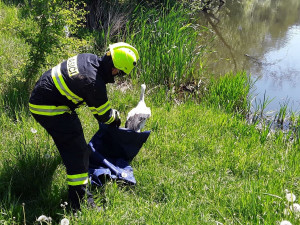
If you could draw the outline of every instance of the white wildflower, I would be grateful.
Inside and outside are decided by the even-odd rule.
[[[294,202],[296,200],[296,196],[292,193],[287,193],[286,195],[286,199],[290,202]]]
[[[47,153],[44,155],[45,159],[47,159],[51,158],[51,155]]]
[[[283,213],[285,214],[283,215],[289,215],[290,214],[289,209],[285,208]]]
[[[65,209],[68,204],[69,203],[65,202],[62,204],[59,205],[64,209]]]
[[[69,225],[69,220],[67,218],[63,218],[65,219],[62,219],[60,224],[63,225]]]
[[[293,211],[295,213],[300,213],[300,205],[298,203],[294,203],[294,204],[290,206],[291,211]]]
[[[280,225],[292,225],[289,221],[285,220],[281,222]]]
[[[45,222],[49,221],[49,218],[47,216],[43,215],[42,215],[38,217],[37,221],[40,222]]]
[[[37,130],[33,128],[30,129],[33,134],[37,133]]]

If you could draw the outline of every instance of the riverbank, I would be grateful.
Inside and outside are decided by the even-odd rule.
[[[30,89],[41,71],[56,64],[62,59],[77,52],[86,51],[100,53],[100,49],[92,48],[92,43],[98,39],[90,33],[83,38],[74,35],[71,39],[64,34],[54,35],[61,27],[49,26],[55,22],[40,18],[38,12],[26,18],[19,14],[21,9],[13,5],[8,6],[1,2],[0,39],[2,48],[9,46],[13,51],[4,51],[1,72],[1,98],[0,125],[2,133],[0,137],[0,224],[39,224],[36,220],[41,214],[52,218],[52,224],[57,224],[63,218],[68,218],[71,224],[255,224],[273,224],[284,219],[290,220],[294,225],[299,220],[291,210],[288,215],[283,211],[291,205],[285,198],[285,188],[299,196],[299,143],[290,141],[289,136],[285,136],[279,131],[274,136],[249,124],[244,118],[248,105],[247,101],[248,83],[244,73],[227,75],[217,80],[212,80],[204,71],[198,70],[185,60],[192,56],[193,50],[196,27],[184,20],[184,11],[165,11],[159,22],[153,19],[162,15],[152,9],[138,18],[136,27],[144,27],[143,34],[132,34],[127,41],[135,41],[142,54],[141,67],[131,76],[131,81],[123,80],[125,87],[118,84],[108,85],[109,98],[113,106],[121,112],[122,127],[128,111],[138,103],[141,82],[147,82],[145,101],[152,111],[152,116],[147,122],[145,129],[152,131],[150,137],[132,163],[137,183],[135,187],[121,186],[114,182],[108,182],[104,187],[92,190],[98,204],[104,207],[106,211],[98,213],[84,207],[81,213],[73,215],[63,207],[67,197],[66,174],[58,152],[51,138],[34,120],[29,114],[26,103]],[[86,107],[77,110],[88,142],[98,128],[96,121]],[[35,54],[39,43],[46,43],[44,55]],[[37,32],[32,34],[33,42],[28,36],[20,35],[19,31],[31,33],[36,26]],[[54,11],[59,20],[65,18],[57,5]],[[41,30],[48,33],[55,40],[43,39]],[[189,35],[183,40],[176,38],[176,34]],[[200,56],[205,49],[203,45],[197,49]],[[151,14],[154,23],[146,22]],[[175,23],[178,16],[182,23]],[[37,24],[32,18],[41,19]],[[182,71],[189,71],[190,78]],[[47,15],[51,15],[51,11],[43,11]],[[12,24],[24,24],[21,28]],[[174,31],[173,35],[165,30]],[[29,76],[31,70],[36,73]],[[155,45],[149,40],[156,40]],[[180,85],[179,80],[187,85]]]

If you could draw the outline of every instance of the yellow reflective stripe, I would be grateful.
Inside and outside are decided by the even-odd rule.
[[[93,107],[89,107],[89,108],[93,114],[102,115],[104,115],[107,111],[111,109],[110,104],[110,103],[108,100],[106,103],[97,108]]]
[[[81,173],[83,174],[67,175],[68,186],[69,185],[73,186],[87,184],[88,182],[88,173]]]
[[[42,115],[46,115],[51,116],[58,115],[62,114],[66,112],[70,112],[71,111],[68,106],[57,106],[41,105],[37,105],[29,103],[29,109],[32,113]]]
[[[83,100],[82,98],[74,94],[67,86],[62,76],[60,66],[61,68],[61,64],[60,64],[53,68],[51,74],[56,87],[62,95],[66,96],[66,97],[74,103],[77,104]]]
[[[88,175],[88,173],[81,173],[81,174],[67,175],[67,178],[72,179],[80,178],[85,177],[89,176]]]
[[[73,186],[79,185],[83,185],[88,183],[88,178],[83,179],[85,180],[75,181],[68,181],[68,185]]]
[[[106,122],[104,123],[107,124],[108,124],[112,123],[115,119],[115,117],[113,116]]]

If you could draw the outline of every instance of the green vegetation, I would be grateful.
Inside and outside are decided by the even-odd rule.
[[[247,73],[239,73],[235,75],[231,74],[226,74],[217,80],[212,80],[209,90],[207,93],[206,100],[211,104],[215,106],[217,102],[221,108],[228,112],[237,112],[240,114],[245,115],[249,110],[249,102],[247,98],[250,90],[250,81],[246,74]]]
[[[0,224],[40,224],[35,220],[41,215],[51,216],[53,224],[58,224],[62,218],[68,218],[71,224],[214,224],[274,224],[286,218],[294,224],[300,221],[292,212],[285,216],[284,211],[289,205],[285,198],[285,188],[291,191],[298,197],[300,193],[299,178],[299,117],[293,116],[293,132],[284,133],[280,131],[270,133],[268,127],[256,130],[256,124],[250,125],[243,119],[250,105],[247,100],[250,84],[245,73],[228,74],[215,80],[203,71],[203,62],[199,61],[205,52],[205,43],[201,42],[200,35],[204,28],[199,29],[182,5],[162,5],[149,8],[139,5],[135,6],[132,15],[116,35],[111,35],[109,27],[101,33],[84,28],[85,11],[76,10],[82,5],[78,2],[66,9],[65,1],[32,0],[17,4],[13,1],[0,2],[0,50],[1,54],[0,81],[0,125],[1,129],[0,146]],[[80,52],[91,52],[102,54],[108,43],[121,40],[133,43],[141,51],[141,62],[129,81],[124,80],[128,87],[117,85],[109,85],[109,97],[114,107],[121,111],[124,125],[126,114],[138,101],[140,88],[139,84],[147,82],[146,103],[152,109],[152,115],[145,128],[152,131],[148,140],[132,163],[138,184],[134,187],[121,186],[109,181],[103,188],[92,189],[98,204],[104,206],[105,211],[100,213],[83,208],[82,212],[75,215],[65,210],[64,202],[67,198],[67,188],[64,168],[54,143],[40,125],[35,122],[28,112],[27,102],[30,91],[35,81],[43,71],[52,67],[63,59]],[[86,107],[77,110],[88,142],[99,127]],[[284,108],[278,117],[282,122],[287,112]],[[70,36],[66,37],[64,26],[68,25]]]
[[[126,41],[130,43],[135,43],[141,54],[140,67],[139,75],[142,82],[154,84],[162,84],[167,86],[170,88],[175,85],[177,87],[184,82],[190,81],[196,76],[195,67],[195,63],[198,62],[204,50],[203,46],[198,47],[199,45],[197,41],[199,36],[200,29],[195,25],[189,22],[189,13],[182,7],[175,6],[168,10],[162,6],[147,10],[143,7],[137,8],[133,16],[133,22],[128,28],[130,32]]]

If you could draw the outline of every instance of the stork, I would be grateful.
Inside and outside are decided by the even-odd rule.
[[[145,125],[146,120],[151,116],[151,112],[150,108],[146,106],[144,99],[144,97],[146,86],[145,84],[142,84],[141,87],[140,101],[138,102],[137,106],[130,111],[127,116],[127,120],[125,124],[125,128],[128,128],[135,131],[140,132],[140,131]]]

